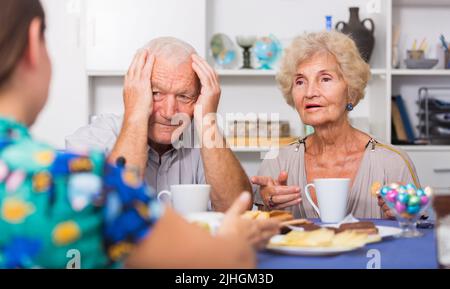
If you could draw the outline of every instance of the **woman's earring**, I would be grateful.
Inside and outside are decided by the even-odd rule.
[[[348,103],[346,107],[347,112],[348,111],[352,111],[354,108],[353,104],[352,103]]]

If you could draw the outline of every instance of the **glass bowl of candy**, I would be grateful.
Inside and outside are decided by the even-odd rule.
[[[409,238],[422,236],[423,234],[417,230],[417,222],[422,213],[426,211],[431,203],[433,192],[430,187],[423,188],[418,188],[413,184],[402,185],[397,183],[391,183],[391,184],[384,186],[380,189],[379,193],[395,216],[403,232],[398,237],[405,237]]]

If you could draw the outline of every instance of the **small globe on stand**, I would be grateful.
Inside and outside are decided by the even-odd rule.
[[[263,37],[259,39],[255,42],[254,48],[254,52],[258,61],[262,65],[257,69],[269,70],[273,69],[274,64],[278,61],[281,55],[282,51],[282,46],[279,40],[275,36],[269,35],[270,36]]]
[[[226,35],[222,33],[217,33],[212,36],[210,44],[210,48],[211,54],[217,67],[223,69],[230,69],[234,68],[237,64],[237,53],[236,48],[232,40]]]
[[[243,36],[241,35],[236,37],[236,40],[239,46],[243,48],[243,65],[240,69],[254,69],[251,65],[251,49],[255,43],[256,41],[256,36]]]

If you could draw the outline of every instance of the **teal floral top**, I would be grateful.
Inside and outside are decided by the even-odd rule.
[[[123,164],[114,166],[105,161],[105,156],[99,152],[70,153],[57,151],[49,146],[32,140],[26,127],[14,121],[0,117],[0,268],[104,268],[119,267],[123,259],[133,246],[149,233],[153,225],[163,213],[163,209],[147,186],[142,181],[134,171],[124,168]]]

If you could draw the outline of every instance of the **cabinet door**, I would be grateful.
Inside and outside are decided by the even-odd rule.
[[[408,152],[408,154],[412,160],[415,166],[422,186],[431,186],[435,188],[450,188],[450,150],[448,151],[442,151],[428,152],[416,151]]]
[[[193,45],[201,56],[205,56],[206,12],[206,0],[87,0],[86,4],[87,46],[87,71],[126,71],[136,51],[155,37],[164,36],[171,36],[179,38]]]
[[[52,79],[50,87],[49,98],[46,106],[32,129],[33,134],[39,139],[47,142],[59,148],[64,148],[64,138],[75,131],[79,127],[86,124],[88,120],[88,111],[87,80],[84,68],[84,44],[81,35],[81,14],[83,1],[79,0],[41,0],[46,14],[46,41],[47,47],[52,63]]]

